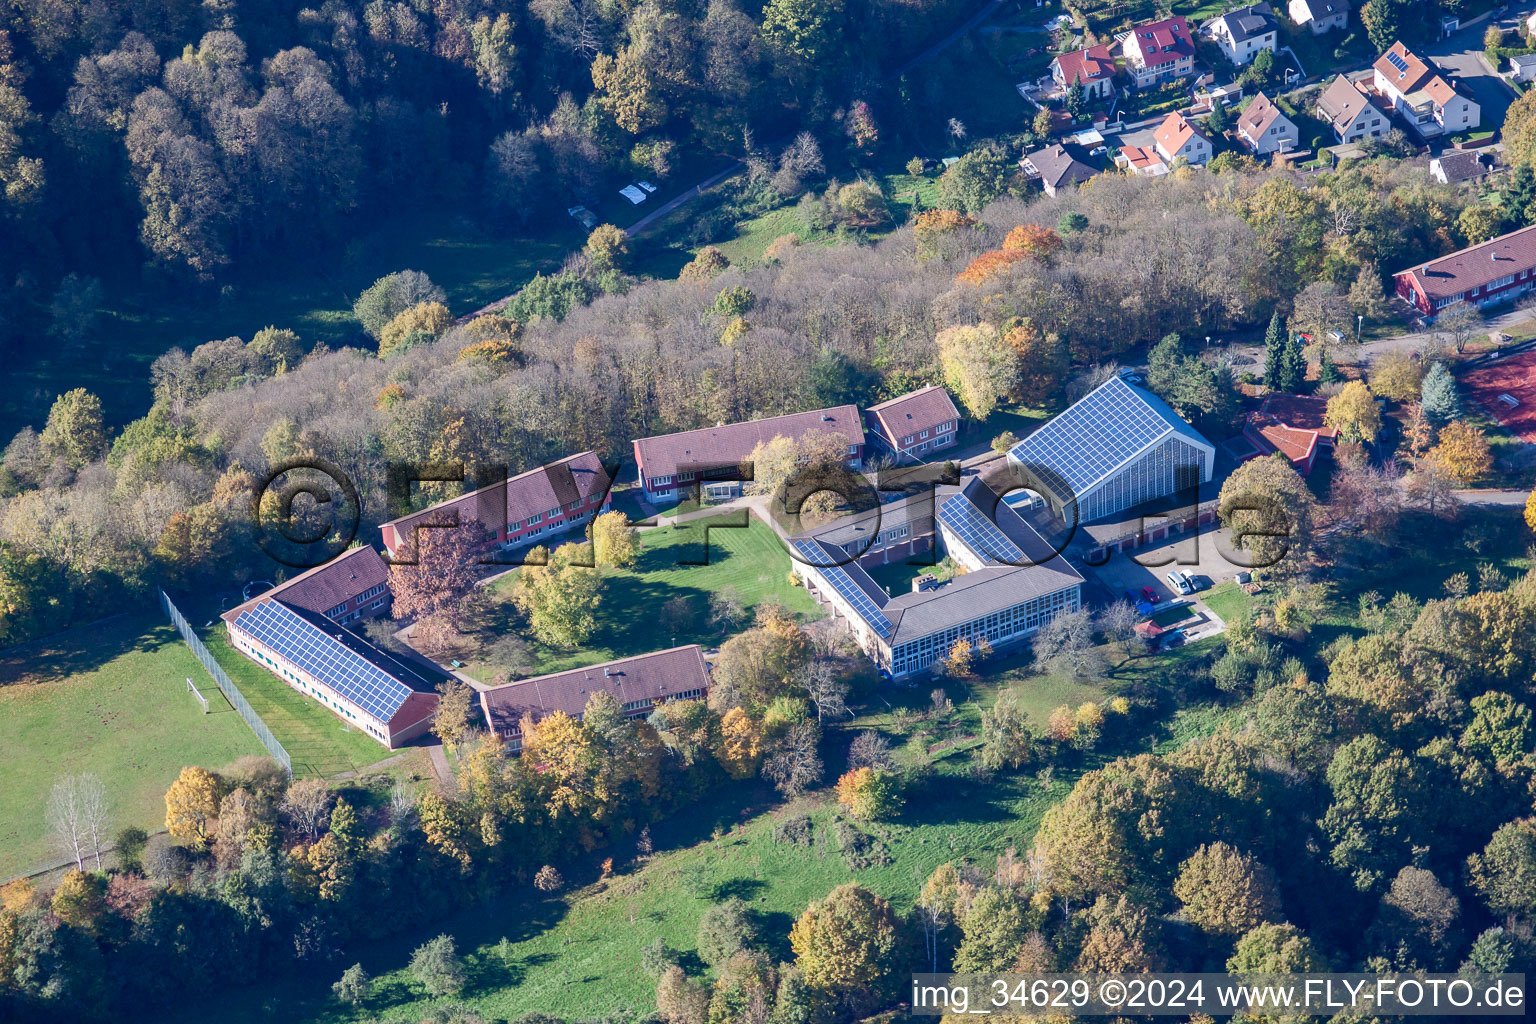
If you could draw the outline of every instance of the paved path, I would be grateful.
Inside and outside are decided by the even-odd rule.
[[[1526,504],[1531,492],[1526,490],[1495,489],[1491,490],[1455,490],[1452,495],[1464,505],[1494,507],[1522,507]]]
[[[1432,329],[1363,342],[1358,351],[1360,360],[1368,363],[1385,353],[1396,351],[1417,351],[1436,341],[1436,330]],[[1523,309],[1517,308],[1486,320],[1487,331],[1508,331],[1514,327],[1524,325],[1536,319],[1536,303],[1529,308]]]
[[[456,792],[458,788],[457,781],[447,760],[442,742],[436,742],[426,747],[434,771],[441,786],[449,792]]]

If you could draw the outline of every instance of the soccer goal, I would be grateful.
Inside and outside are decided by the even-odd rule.
[[[186,681],[188,691],[191,692],[201,705],[205,714],[209,713],[210,710],[208,698],[204,697],[193,682],[189,676]]]

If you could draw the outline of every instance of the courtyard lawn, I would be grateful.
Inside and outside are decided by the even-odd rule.
[[[130,824],[153,830],[164,825],[164,793],[183,766],[193,764],[217,770],[243,755],[264,753],[264,747],[224,698],[173,628],[157,611],[131,613],[0,654],[0,750],[3,754],[4,784],[0,786],[0,878],[40,868],[59,859],[45,838],[44,809],[51,786],[62,775],[91,771],[105,783],[112,805],[111,832]],[[206,715],[184,683],[190,676],[213,710]]]
[[[525,676],[559,671],[683,644],[700,643],[712,648],[725,638],[708,620],[709,596],[732,590],[747,610],[772,601],[808,620],[821,617],[820,607],[804,590],[788,582],[792,566],[787,551],[772,529],[740,510],[640,532],[642,549],[633,569],[603,569],[606,584],[597,613],[597,629],[587,643],[574,650],[550,647],[528,637],[535,666]],[[491,604],[478,635],[486,646],[512,627],[516,617],[509,599],[518,574],[514,570],[492,586]],[[665,632],[658,619],[662,606],[677,597],[688,601],[692,622],[673,632]],[[466,658],[465,672],[489,684],[501,669],[487,661],[483,651]]]
[[[282,679],[243,655],[230,645],[222,622],[201,631],[204,643],[289,754],[295,778],[331,776],[341,772],[356,771],[392,755],[388,749],[361,730],[353,726],[313,698],[288,686]]]

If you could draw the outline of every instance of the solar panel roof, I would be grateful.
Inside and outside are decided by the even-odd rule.
[[[1009,453],[1014,461],[1040,469],[1044,475],[1065,482],[1077,497],[1170,432],[1177,431],[1204,448],[1211,449],[1209,443],[1183,421],[1160,399],[1115,376],[1018,443]]]
[[[1394,52],[1388,52],[1385,56],[1389,63],[1401,72],[1405,72],[1409,69],[1406,61],[1402,56]]]
[[[390,675],[314,624],[276,600],[261,602],[236,618],[235,625],[300,669],[329,686],[340,695],[382,722],[388,722],[413,691],[411,687]]]
[[[838,557],[815,540],[803,538],[791,541],[806,563],[818,569],[824,577],[862,618],[884,639],[890,636],[892,625],[881,609],[886,599],[863,569],[853,563],[848,567],[869,583],[868,587],[862,585],[842,566],[835,564]]]
[[[994,521],[985,514],[962,492],[945,499],[940,505],[938,517],[959,539],[984,560],[1019,565],[1025,562],[1024,552],[1007,537]]]

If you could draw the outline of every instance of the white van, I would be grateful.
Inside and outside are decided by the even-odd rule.
[[[1191,586],[1186,575],[1178,572],[1168,572],[1165,577],[1170,587],[1176,594],[1183,595],[1187,595],[1191,593]]]

